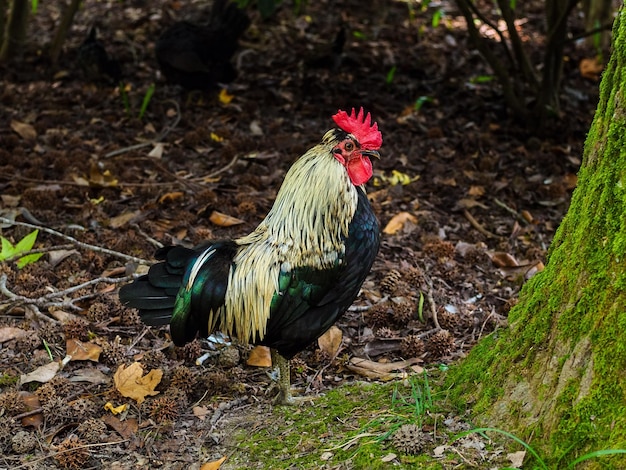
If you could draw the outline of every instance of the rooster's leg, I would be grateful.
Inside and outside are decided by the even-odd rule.
[[[279,390],[279,393],[275,400],[277,404],[291,405],[295,404],[297,400],[292,396],[290,380],[290,365],[289,360],[286,359],[273,349],[271,349],[271,353],[272,365],[278,368],[278,377],[277,382]]]

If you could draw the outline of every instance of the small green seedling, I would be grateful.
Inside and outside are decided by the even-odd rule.
[[[140,120],[142,119],[146,111],[155,90],[155,85],[156,84],[152,83],[146,92],[143,99],[139,114],[139,116],[138,116]]]
[[[17,257],[21,254],[32,250],[38,234],[38,230],[35,230],[27,235],[15,245],[5,238],[0,236],[1,245],[0,258],[0,262]],[[36,262],[44,253],[33,253],[19,258],[16,263],[19,270],[29,264]]]

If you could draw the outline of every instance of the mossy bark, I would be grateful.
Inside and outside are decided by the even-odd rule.
[[[519,304],[509,313],[510,326],[487,337],[474,348],[466,360],[450,372],[451,397],[459,402],[469,403],[478,423],[513,432],[539,450],[551,467],[560,468],[589,451],[612,448],[626,449],[626,11],[622,8],[615,19],[613,51],[602,80],[598,107],[585,146],[583,162],[569,211],[558,229],[550,249],[546,269],[527,283],[522,290]],[[623,455],[619,458],[602,458],[589,465],[599,468],[623,468]]]

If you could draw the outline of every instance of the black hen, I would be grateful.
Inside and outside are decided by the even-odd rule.
[[[223,0],[215,0],[208,25],[199,25],[184,21],[176,23],[165,31],[157,40],[155,48],[156,57],[161,70],[168,81],[190,90],[207,90],[214,87],[219,83],[228,83],[235,79],[236,71],[230,61],[237,48],[239,38],[251,23],[248,16],[233,3]]]
[[[288,359],[306,347],[330,328],[352,303],[371,267],[379,247],[379,226],[362,185],[372,177],[371,157],[377,157],[382,138],[377,126],[362,110],[357,115],[353,110],[351,115],[341,111],[332,117],[340,128],[328,131],[319,144],[308,151],[295,162],[287,174],[270,212],[251,234],[234,240],[207,243],[196,248],[168,247],[159,251],[156,256],[161,262],[151,267],[148,274],[120,289],[120,299],[126,305],[137,308],[142,319],[148,325],[169,324],[173,342],[180,345],[219,330],[244,342],[269,346],[280,369],[281,402],[290,403]]]
[[[103,44],[97,39],[97,28],[93,25],[87,37],[78,49],[78,55],[77,60],[85,78],[91,81],[99,81],[105,79],[109,79],[116,83],[121,79],[122,75],[121,66],[117,60],[110,58]]]

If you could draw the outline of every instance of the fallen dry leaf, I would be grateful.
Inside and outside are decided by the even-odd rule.
[[[66,347],[67,355],[71,356],[71,361],[88,360],[98,362],[100,354],[102,351],[102,347],[90,342],[85,343],[73,338],[69,338],[66,342]]]
[[[138,422],[136,418],[128,418],[122,421],[115,416],[111,415],[105,415],[100,419],[106,424],[116,431],[119,435],[125,439],[129,439],[131,437],[137,432],[138,428]]]
[[[227,458],[226,456],[225,456],[221,458],[221,459],[203,464],[200,468],[200,470],[218,470]]]
[[[403,378],[407,376],[406,372],[393,373],[393,371],[401,370],[410,366],[411,370],[416,373],[423,373],[423,368],[414,364],[421,362],[421,359],[416,358],[390,363],[380,363],[357,357],[353,357],[346,367],[350,370],[366,377],[382,380],[390,380],[396,378]]]
[[[162,143],[156,143],[153,148],[149,153],[148,156],[151,157],[158,159],[161,159],[163,155],[164,149],[164,144]]]
[[[116,407],[110,402],[108,402],[104,405],[104,409],[111,412],[114,416],[123,412],[128,408],[128,404],[123,404]]]
[[[0,330],[0,343],[1,343],[15,339],[21,338],[27,335],[27,331],[23,330],[19,328],[11,327],[2,327]]]
[[[387,234],[393,235],[403,229],[407,222],[415,224],[417,223],[417,219],[414,215],[407,212],[400,212],[391,218],[391,219],[386,226],[383,231],[386,235]]]
[[[325,332],[318,340],[318,345],[322,351],[326,353],[329,357],[333,358],[337,353],[341,345],[343,335],[341,330],[337,327],[333,325],[330,329]]]
[[[45,365],[39,367],[27,374],[20,375],[20,384],[23,384],[31,382],[35,382],[45,383],[49,381],[54,378],[57,372],[59,371],[60,365],[58,362],[52,362]]]
[[[520,265],[515,258],[511,254],[504,252],[488,252],[487,254],[489,255],[494,265],[501,268],[506,267],[516,267]]]
[[[257,346],[251,351],[246,363],[250,366],[263,367],[271,367],[272,365],[270,349],[265,346]]]
[[[210,216],[209,219],[213,224],[224,227],[227,227],[244,223],[244,221],[242,220],[228,215],[217,211],[213,211]]]
[[[167,203],[168,203],[182,199],[184,197],[184,193],[180,191],[175,191],[177,192],[169,192],[161,196],[158,201],[160,204]]]
[[[579,70],[581,74],[584,78],[596,81],[599,80],[601,72],[603,71],[604,67],[603,63],[596,57],[593,58],[584,58],[580,61],[579,66]]]
[[[210,412],[208,408],[204,406],[194,406],[192,409],[194,415],[198,418],[203,421],[207,417]]]
[[[74,375],[69,378],[70,382],[85,382],[95,384],[104,384],[109,382],[110,378],[105,374],[99,370],[93,367],[79,369],[74,371]]]
[[[135,362],[128,366],[120,365],[114,376],[114,381],[116,389],[124,396],[136,400],[138,405],[144,401],[146,396],[154,396],[160,392],[155,391],[156,386],[160,383],[163,373],[160,369],[154,369],[144,376],[142,367],[139,362]]]
[[[118,181],[112,174],[109,170],[102,170],[97,163],[92,163],[91,168],[90,166],[89,184],[93,186],[104,187],[114,187],[118,185]]]
[[[24,404],[26,409],[25,411],[29,411],[36,410],[41,408],[41,404],[37,396],[33,393],[24,391],[20,391],[19,394],[21,399]],[[44,421],[43,413],[36,413],[36,414],[25,417],[21,419],[21,423],[23,427],[32,426],[38,428],[43,425]]]
[[[516,468],[522,468],[524,457],[525,459],[526,451],[521,450],[523,451],[519,451],[512,453],[507,454],[507,458],[511,461],[511,467]]]
[[[484,195],[486,191],[484,187],[482,186],[477,186],[471,185],[468,191],[468,195],[474,197],[479,197]]]
[[[22,139],[30,141],[36,139],[37,133],[35,129],[32,125],[18,121],[12,120],[10,124],[12,130],[18,134]]]
[[[109,219],[109,227],[114,229],[119,228],[125,225],[129,222],[136,217],[142,213],[139,209],[134,211],[127,211],[123,213]]]

